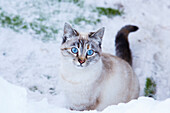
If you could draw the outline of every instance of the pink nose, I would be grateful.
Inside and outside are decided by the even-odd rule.
[[[85,61],[85,58],[84,60],[78,59],[78,60],[82,65]]]

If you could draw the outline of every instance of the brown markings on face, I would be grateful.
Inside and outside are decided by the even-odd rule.
[[[72,48],[61,48],[61,50],[65,50],[70,49]]]
[[[87,46],[87,49],[89,49],[89,43]]]
[[[83,65],[83,62],[85,67],[86,67],[91,64],[96,63],[100,57],[101,48],[98,48],[97,43],[93,40],[90,39],[87,33],[81,33],[83,34],[78,34],[80,35],[67,41],[66,43],[62,44],[62,49],[61,49],[63,57],[64,56],[69,57],[70,54],[70,58],[72,58],[75,65],[82,62]],[[93,49],[95,53],[96,54],[92,56],[88,56],[86,52],[89,50],[87,49]],[[75,47],[79,50],[78,54],[74,54],[69,50],[73,47]]]

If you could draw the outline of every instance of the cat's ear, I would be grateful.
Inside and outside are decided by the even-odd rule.
[[[79,34],[76,30],[71,27],[72,26],[67,23],[65,23],[64,28],[64,32],[63,36],[65,36],[67,38],[72,38],[74,36],[78,36]]]
[[[103,26],[102,28],[95,32],[91,32],[89,35],[89,38],[93,39],[97,41],[101,44],[104,33],[105,29]]]
[[[76,30],[71,27],[72,26],[67,23],[65,23],[64,28],[63,41],[62,43],[65,43],[67,40],[79,35],[79,34]]]

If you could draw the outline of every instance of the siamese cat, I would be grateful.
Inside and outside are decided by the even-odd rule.
[[[103,53],[101,46],[105,28],[104,27],[95,32],[81,33],[71,27],[69,24],[65,23],[63,37],[61,47],[61,63],[60,82],[62,90],[66,97],[68,104],[68,108],[72,110],[94,110],[94,109],[98,110],[102,110],[110,105],[116,105],[116,104],[130,101],[130,100],[138,98],[139,94],[139,83],[137,78],[131,67],[132,63],[132,58],[128,40],[128,33],[138,30],[138,26],[128,25],[122,28],[118,33],[116,37],[115,43],[116,49],[116,56],[108,53]]]

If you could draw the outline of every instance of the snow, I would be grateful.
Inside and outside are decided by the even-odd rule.
[[[14,32],[10,30],[2,29],[0,31],[4,33],[0,35],[4,38],[0,38],[1,51],[1,56],[0,57],[1,62],[0,69],[1,67],[0,73],[6,78],[16,84],[20,83],[22,85],[28,87],[36,86],[37,84],[41,84],[43,83],[38,83],[42,80],[40,79],[45,79],[44,83],[45,87],[41,86],[37,86],[41,88],[39,89],[45,90],[49,87],[51,87],[55,84],[57,79],[53,79],[56,78],[57,66],[59,65],[58,62],[58,52],[57,50],[51,48],[58,48],[55,43],[50,43],[46,44],[34,39],[28,35],[27,34],[23,34],[21,35]],[[50,81],[48,81],[48,75],[50,75],[51,76]],[[32,80],[37,80],[38,81],[34,81]],[[2,55],[4,53],[6,54]]]
[[[123,26],[127,24],[133,24],[139,26],[139,31],[136,32],[129,35],[130,46],[133,54],[133,67],[135,72],[139,79],[141,89],[140,93],[141,97],[137,100],[133,100],[126,104],[113,105],[105,109],[103,113],[115,112],[116,113],[136,113],[144,112],[149,113],[168,113],[168,107],[170,103],[170,71],[169,67],[170,63],[169,56],[170,58],[170,37],[170,25],[169,21],[170,15],[170,0],[119,0],[85,0],[85,7],[83,10],[72,3],[64,3],[51,5],[47,5],[47,0],[38,1],[32,0],[0,0],[0,7],[8,13],[17,14],[23,17],[26,21],[31,22],[38,17],[38,12],[49,18],[42,24],[46,24],[49,26],[56,26],[60,28],[56,40],[45,42],[41,41],[42,36],[40,34],[39,38],[35,38],[34,32],[30,31],[26,32],[15,32],[9,28],[4,28],[0,26],[0,113],[19,113],[35,113],[39,112],[46,113],[50,112],[51,113],[65,113],[74,112],[68,110],[64,107],[65,101],[63,96],[60,92],[60,89],[57,84],[58,82],[58,75],[60,64],[59,49],[61,41],[62,30],[65,22],[69,22],[69,19],[73,19],[77,16],[85,15],[87,17],[93,15],[95,19],[97,15],[87,10],[90,6],[117,7],[119,6],[115,4],[123,5],[124,15],[111,18],[104,16],[100,16],[101,23],[94,25],[87,25],[83,24],[73,26],[79,31],[94,31],[104,26],[106,30],[104,37],[102,46],[104,52],[115,53],[114,38],[118,30]],[[153,77],[157,85],[156,100],[144,97],[144,89],[146,77]],[[53,16],[53,11],[56,11],[56,7],[66,13],[55,14]],[[98,111],[90,111],[89,112],[95,113]],[[11,83],[7,83],[5,80],[9,81]],[[40,6],[42,7],[40,11]]]
[[[12,112],[19,113],[81,113],[81,111],[71,111],[65,108],[59,107],[48,103],[47,99],[42,99],[44,100],[38,101],[28,100],[27,96],[27,92],[25,89],[18,86],[12,84],[8,82],[0,77],[0,113],[14,113]],[[90,111],[82,111],[85,113],[126,113],[169,113],[170,99],[169,99],[162,101],[157,101],[151,98],[143,97],[141,97],[137,100],[133,100],[126,104],[125,103],[121,103],[117,105],[113,105],[108,107],[104,110],[102,112],[94,111],[96,110]],[[62,98],[60,94],[59,98],[61,99]]]

